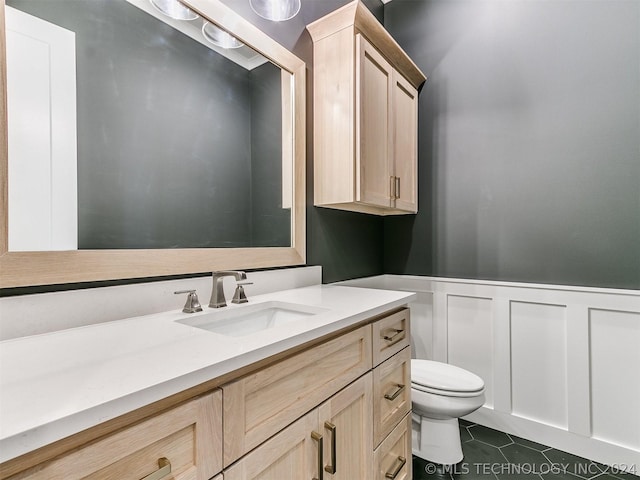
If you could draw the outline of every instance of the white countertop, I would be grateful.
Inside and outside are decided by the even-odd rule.
[[[318,285],[310,287],[254,296],[247,305],[228,305],[225,310],[240,309],[263,302],[278,301],[324,308],[328,311],[243,337],[228,337],[175,322],[187,315],[178,310],[0,342],[0,463],[250,364],[407,303],[416,297],[413,293],[338,286]],[[189,315],[189,319],[210,313],[211,309],[203,306],[203,312]]]

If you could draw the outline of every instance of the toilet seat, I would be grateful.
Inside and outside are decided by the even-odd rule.
[[[472,397],[480,395],[484,392],[484,382],[481,378],[474,374],[456,366],[439,362],[424,360],[412,359],[411,364],[411,387],[416,390],[439,395],[455,397]]]
[[[460,392],[444,390],[436,389],[417,384],[412,383],[411,388],[416,391],[449,397],[474,397],[483,394],[484,388],[480,390],[471,392]]]
[[[458,418],[468,415],[481,408],[485,401],[485,388],[484,381],[476,375],[456,366],[434,361],[411,359],[411,396],[413,413],[412,420],[412,453],[418,457],[437,464],[454,465],[463,460]]]

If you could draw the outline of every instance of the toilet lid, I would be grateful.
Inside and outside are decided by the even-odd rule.
[[[476,375],[464,369],[445,363],[426,360],[412,359],[411,364],[411,378],[412,384],[430,389],[452,392],[478,392],[484,389],[484,381]]]

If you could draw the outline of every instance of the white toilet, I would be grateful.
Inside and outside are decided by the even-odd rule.
[[[484,381],[476,375],[466,370],[446,363],[417,359],[411,359],[412,414],[413,424],[412,428],[413,454],[423,459],[439,464],[449,465],[459,463],[463,458],[458,423],[458,418],[477,410],[485,403]]]

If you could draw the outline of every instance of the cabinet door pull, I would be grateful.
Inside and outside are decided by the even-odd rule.
[[[395,177],[396,181],[395,192],[395,198],[398,199],[400,198],[400,177]]]
[[[392,342],[401,340],[404,336],[397,338],[400,334],[404,333],[404,329],[391,329],[394,333],[390,335],[388,333],[384,335],[383,334],[383,339],[387,341]]]
[[[313,477],[313,480],[323,480],[323,439],[322,435],[312,430],[311,438],[316,441],[318,445],[317,466],[317,477]]]
[[[386,393],[384,394],[384,398],[390,401],[392,401],[396,399],[404,390],[405,389],[405,385],[401,384],[397,384],[395,391],[391,393]]]
[[[399,456],[395,462],[393,467],[392,470],[385,473],[385,478],[392,480],[395,479],[405,465],[406,463],[406,459],[405,457]]]
[[[395,188],[396,184],[395,179],[397,177],[393,176],[390,176],[390,197],[391,199],[395,199],[396,197]]]
[[[336,426],[330,422],[326,421],[324,424],[325,429],[329,430],[331,434],[331,462],[324,468],[327,473],[334,474],[336,473],[336,466],[337,462],[336,457]]]
[[[171,463],[167,458],[163,457],[158,459],[158,463],[159,469],[152,473],[140,479],[141,480],[159,480],[171,473]]]

